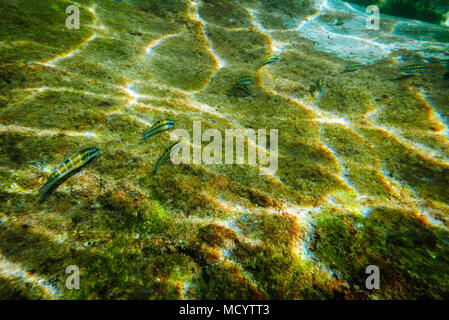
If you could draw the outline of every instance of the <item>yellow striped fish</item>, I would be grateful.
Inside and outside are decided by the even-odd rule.
[[[267,64],[272,63],[279,60],[279,57],[276,55],[269,55],[264,61],[260,63],[257,69],[258,69]]]
[[[161,121],[158,121],[151,127],[149,131],[144,134],[141,140],[141,142],[145,141],[147,138],[155,134],[168,130],[174,126],[174,122],[170,120],[165,120]]]
[[[316,88],[321,94],[323,91],[324,82],[322,78],[318,78],[315,85]]]
[[[345,71],[343,72],[349,72],[354,71],[362,67],[364,65],[360,63],[356,63],[358,64],[355,64],[345,67]]]
[[[40,188],[39,191],[41,197],[58,181],[59,181],[64,177],[78,168],[82,166],[88,162],[99,153],[100,149],[93,147],[84,149],[74,154],[61,163],[52,173],[45,184],[45,185]]]
[[[236,85],[240,85],[247,86],[251,84],[252,83],[252,79],[248,76],[246,75],[239,78],[239,79],[236,84]]]
[[[177,140],[179,141],[175,142],[168,147],[166,149],[162,155],[159,158],[153,171],[153,175],[155,175],[158,170],[170,157],[172,153],[176,152],[181,145],[181,143],[180,145],[181,140]]]
[[[247,87],[247,86],[237,84],[232,88],[232,92],[234,96],[237,96],[237,93],[239,90],[245,94],[245,95],[250,96],[251,96],[251,93]]]
[[[399,69],[398,68],[398,72],[412,73],[416,72],[425,68],[423,65],[410,65],[408,66],[403,67]]]

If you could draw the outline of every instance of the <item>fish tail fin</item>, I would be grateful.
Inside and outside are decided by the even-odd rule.
[[[39,192],[40,198],[43,198],[46,193],[51,186],[52,186],[54,181],[53,180],[46,183],[46,184],[39,189]]]
[[[148,139],[152,134],[152,132],[148,132],[144,134],[140,140],[140,142],[142,142]]]

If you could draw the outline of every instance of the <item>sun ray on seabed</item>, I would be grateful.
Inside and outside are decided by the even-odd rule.
[[[366,23],[377,13],[355,3],[338,0],[224,1],[189,0],[151,1],[125,0],[43,1],[0,4],[0,19],[12,28],[1,33],[0,95],[0,299],[301,299],[446,299],[449,244],[449,90],[449,36],[447,8],[425,5],[429,0],[403,0],[410,12],[399,13],[394,1],[372,1],[379,9],[379,27],[371,30]],[[366,268],[371,265],[381,267],[381,288],[373,291],[366,287]],[[80,29],[68,30],[65,23],[69,3],[80,8]],[[68,265],[80,268],[81,289],[67,289]],[[432,14],[419,11],[425,6]],[[183,162],[174,160],[184,154]]]

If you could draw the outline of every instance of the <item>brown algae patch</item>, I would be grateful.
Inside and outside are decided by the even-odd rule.
[[[404,49],[350,73],[342,73],[350,62],[316,49],[316,44],[293,29],[306,18],[318,13],[310,1],[221,1],[105,1],[81,0],[81,30],[65,29],[65,8],[74,2],[59,0],[50,2],[6,1],[0,10],[4,27],[0,34],[0,133],[0,268],[7,265],[22,271],[29,287],[16,277],[0,277],[0,298],[125,299],[315,299],[448,298],[447,268],[449,200],[446,192],[449,182],[446,93],[442,68],[430,64],[419,74],[403,79],[396,73],[402,62],[397,59],[422,59]],[[141,137],[157,120],[169,119],[192,135],[193,121],[201,121],[203,130],[213,128],[224,134],[227,129],[279,129],[278,166],[276,172],[261,176],[261,165],[244,161],[244,165],[164,164],[155,177],[151,173],[157,160],[170,142],[170,130],[138,143]],[[41,202],[37,202],[38,189],[62,160],[85,147],[99,147],[101,154]],[[80,290],[65,289],[65,265],[79,265],[83,284]],[[365,288],[366,266],[374,264],[381,268],[381,289],[374,292]],[[243,75],[251,77],[250,95],[234,96],[230,90]],[[324,14],[307,23],[337,23],[338,18],[349,24],[353,16]],[[257,70],[259,63],[272,53],[280,59]],[[244,148],[256,146],[268,153],[274,150],[245,138]],[[394,22],[386,18],[380,27],[391,30]]]

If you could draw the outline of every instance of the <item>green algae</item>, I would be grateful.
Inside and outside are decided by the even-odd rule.
[[[202,41],[198,26],[192,26],[192,32],[186,32],[172,39],[168,39],[155,49],[159,56],[150,60],[149,71],[158,75],[157,81],[185,90],[192,90],[200,88],[212,74],[214,67],[214,61],[212,57],[206,50],[204,42]]]
[[[382,293],[382,298],[409,299],[422,298],[430,294],[440,298],[447,298],[448,277],[442,276],[447,260],[447,248],[445,244],[448,240],[447,233],[430,226],[423,225],[420,220],[409,212],[381,208],[377,208],[372,211],[367,218],[342,214],[335,214],[331,216],[322,214],[318,217],[315,231],[316,235],[311,246],[314,253],[332,269],[341,273],[344,280],[350,278],[353,286],[364,287],[366,265],[373,264],[379,266],[384,289]],[[382,270],[389,270],[383,274]]]
[[[67,92],[65,93],[48,91],[41,94],[40,99],[31,104],[27,103],[15,107],[1,117],[2,122],[6,124],[13,124],[15,119],[21,118],[21,124],[28,126],[35,126],[43,128],[47,128],[52,127],[64,130],[71,128],[77,130],[87,130],[91,128],[94,123],[98,123],[105,120],[98,111],[110,108],[112,107],[104,104],[104,100],[81,94]],[[40,114],[44,115],[36,122],[35,114]],[[90,107],[97,108],[93,110],[86,107],[86,101]],[[52,105],[51,112],[48,113],[49,109],[48,104]],[[53,126],[54,123],[59,125]]]
[[[287,29],[295,26],[297,20],[304,19],[304,18],[317,12],[317,10],[313,6],[313,1],[309,0],[288,0],[280,2],[273,0],[264,0],[260,2],[261,6],[265,9],[263,14],[260,15],[262,22],[267,28],[274,29]]]
[[[0,47],[3,62],[25,62],[33,59],[38,60],[46,59],[68,50],[84,39],[91,32],[85,27],[91,24],[91,18],[89,12],[82,9],[80,15],[84,18],[81,19],[83,28],[76,32],[65,29],[65,21],[67,17],[64,10],[72,3],[69,1],[58,1],[50,2],[8,1],[3,5],[4,9],[0,10],[1,18],[0,38],[5,41],[10,41],[10,46],[4,47]],[[35,30],[40,30],[40,32],[35,32]]]
[[[218,266],[208,266],[204,267],[202,273],[198,277],[194,283],[197,283],[201,288],[198,293],[198,297],[202,299],[215,299],[219,300],[226,299],[254,299],[261,298],[261,294],[247,281],[235,276],[232,272],[234,270],[217,265]]]
[[[226,28],[247,28],[251,26],[250,17],[245,9],[231,1],[221,1],[218,3],[212,0],[208,0],[203,3],[200,9],[199,13],[201,17],[205,18],[206,21]]]
[[[385,81],[398,67],[388,58],[349,75],[340,74],[347,62],[315,49],[313,43],[289,31],[271,33],[289,46],[279,61],[256,72],[255,67],[270,51],[270,38],[257,30],[244,6],[257,7],[256,1],[203,1],[198,11],[202,24],[191,17],[192,6],[184,1],[144,1],[115,3],[111,1],[81,1],[82,29],[67,31],[64,27],[66,1],[23,3],[21,9],[26,13],[18,25],[5,18],[9,31],[2,31],[0,50],[5,59],[0,66],[0,120],[2,125],[0,151],[0,254],[9,261],[18,264],[30,278],[35,273],[60,293],[49,297],[39,285],[25,286],[21,280],[0,278],[0,297],[15,299],[59,298],[68,299],[315,299],[447,298],[447,230],[433,225],[416,213],[415,203],[430,209],[429,215],[447,224],[447,166],[423,155],[379,126],[397,129],[407,139],[447,153],[445,141],[434,133],[442,129],[429,115],[430,106],[414,93],[420,88],[428,88],[428,81],[441,84],[442,72],[434,66],[422,76],[400,81]],[[275,177],[260,175],[259,167],[248,165],[163,165],[156,179],[150,174],[156,160],[170,141],[167,132],[138,146],[138,141],[150,122],[172,117],[178,127],[191,131],[193,120],[201,120],[204,128],[215,128],[221,131],[234,127],[279,129],[279,166]],[[35,194],[52,169],[70,154],[93,144],[101,149],[101,156],[60,186],[44,203],[37,203]],[[263,1],[258,16],[266,28],[288,28],[287,19],[298,19],[314,13],[307,1],[289,1],[284,4]],[[228,90],[243,73],[255,79],[251,86],[252,98],[231,97]],[[365,290],[366,265],[377,264],[381,271],[381,291]],[[65,267],[74,264],[81,268],[81,290],[65,289]],[[311,88],[319,77],[325,77],[323,95],[319,97]],[[448,93],[435,88],[435,105],[443,105]],[[194,102],[205,104],[221,116],[195,110]],[[270,7],[284,18],[271,20],[274,16],[263,12]],[[53,66],[41,64],[57,56],[65,56]],[[10,1],[11,17],[19,15],[18,6]],[[131,97],[125,89],[130,85],[141,97]],[[392,181],[403,184],[403,189],[393,193]],[[218,56],[227,64],[218,70]],[[343,172],[354,187],[348,186],[343,179]],[[144,52],[157,42],[148,56]],[[312,228],[303,220],[310,216]],[[339,18],[322,16],[323,21]],[[324,209],[307,211],[325,204]],[[76,135],[89,132],[97,135]],[[184,91],[196,91],[190,96]]]
[[[256,32],[249,32],[245,30],[228,30],[212,26],[208,28],[208,35],[215,45],[216,47],[216,52],[225,60],[230,64],[235,64],[241,68],[245,68],[249,70],[255,69],[255,61],[263,60],[263,59],[268,52],[267,48],[268,44],[266,37]]]
[[[416,190],[419,194],[424,195],[430,199],[434,199],[443,202],[447,201],[447,194],[443,191],[448,180],[448,167],[431,165],[422,155],[418,155],[407,148],[396,140],[392,139],[385,139],[385,133],[379,132],[367,131],[363,130],[366,136],[368,134],[373,138],[377,140],[377,148],[380,156],[384,162],[388,171],[395,178],[401,181],[405,181],[410,187]],[[389,149],[388,155],[384,152]],[[393,150],[397,151],[393,153],[389,153]]]
[[[20,283],[15,283],[12,285],[10,281],[5,280],[1,279],[0,282],[0,295],[3,299],[8,300],[27,300],[38,299],[42,296],[43,292],[32,292],[31,290],[27,290],[26,286]]]

